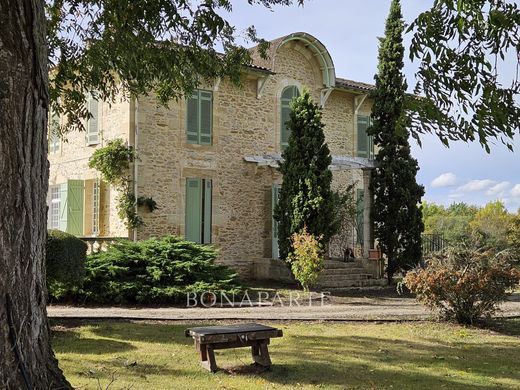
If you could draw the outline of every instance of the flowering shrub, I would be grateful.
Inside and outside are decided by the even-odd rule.
[[[506,299],[509,291],[519,284],[520,278],[520,271],[511,264],[511,256],[506,252],[501,252],[497,254],[490,250],[462,249],[458,248],[440,254],[428,261],[426,268],[409,271],[402,282],[415,294],[418,300],[433,309],[438,309],[445,318],[465,324],[472,324],[481,317],[492,315],[497,309],[498,304]]]
[[[323,252],[320,242],[316,237],[308,232],[306,226],[300,233],[295,233],[291,236],[292,248],[293,249],[288,258],[288,262],[290,263],[292,272],[297,281],[300,283],[303,289],[307,291],[310,286],[316,283],[320,273],[324,267]]]

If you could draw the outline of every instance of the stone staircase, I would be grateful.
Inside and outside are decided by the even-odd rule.
[[[367,272],[363,266],[362,260],[355,260],[350,262],[346,262],[331,260],[325,260],[325,269],[324,269],[318,280],[318,287],[323,290],[332,291],[330,292],[351,288],[359,288],[380,287],[386,285],[386,279],[375,279],[372,274]]]

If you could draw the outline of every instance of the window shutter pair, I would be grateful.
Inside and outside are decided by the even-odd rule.
[[[211,243],[212,205],[212,180],[208,179],[192,178],[188,178],[186,182],[186,209],[185,236],[187,240],[205,244]]]
[[[212,145],[212,92],[208,91],[196,90],[192,96],[187,101],[187,139],[188,143],[207,145]]]
[[[291,111],[290,104],[292,100],[300,95],[298,88],[295,86],[288,86],[283,90],[281,98],[281,125],[280,129],[281,137],[281,149],[283,150],[287,147],[290,135],[290,130],[287,125],[287,123],[289,120]]]
[[[86,133],[86,141],[87,145],[94,145],[99,144],[100,140],[100,130],[101,112],[102,104],[95,99],[91,95],[87,101],[87,106],[88,110],[92,117],[87,120]]]

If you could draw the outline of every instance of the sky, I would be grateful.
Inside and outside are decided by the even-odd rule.
[[[233,0],[233,12],[228,15],[229,21],[236,26],[238,34],[253,24],[259,36],[269,40],[295,32],[307,32],[319,39],[329,51],[334,62],[337,77],[372,83],[377,69],[378,37],[383,36],[385,20],[390,6],[390,0],[307,0],[304,7],[291,6],[289,7],[277,6],[269,10],[259,5],[251,6],[244,0]],[[415,141],[411,140],[413,153],[419,164],[418,182],[425,186],[426,193],[424,198],[428,201],[448,205],[454,202],[463,202],[479,205],[498,199],[502,200],[510,211],[517,211],[520,207],[520,137],[514,141],[517,152],[513,153],[500,143],[496,143],[491,148],[491,153],[487,154],[478,143],[469,144],[462,142],[453,142],[448,150],[434,135],[426,135],[421,137],[422,147],[418,146]],[[425,10],[432,4],[434,0],[402,0],[403,17],[407,23],[412,22],[419,13]],[[417,65],[410,62],[406,52],[405,72],[410,90],[414,88]],[[514,69],[505,69],[503,77],[510,80],[513,76]],[[405,49],[408,49],[411,36],[405,36]]]

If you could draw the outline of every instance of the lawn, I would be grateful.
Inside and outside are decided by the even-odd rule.
[[[213,375],[199,367],[197,354],[190,339],[184,337],[184,328],[203,324],[124,322],[53,322],[53,344],[62,369],[74,387],[84,389],[154,389],[367,389],[425,389],[436,388],[459,389],[520,389],[520,318],[496,323],[493,330],[466,328],[450,324],[426,322],[402,323],[265,323],[283,329],[285,337],[273,340],[270,349],[274,366],[267,372],[258,372],[251,365],[249,349],[240,349],[217,351],[217,364],[224,369]]]

